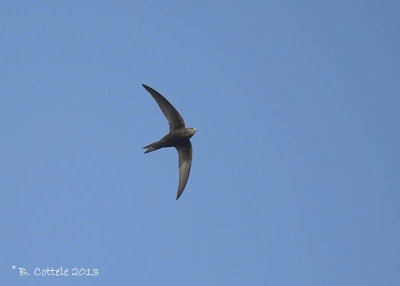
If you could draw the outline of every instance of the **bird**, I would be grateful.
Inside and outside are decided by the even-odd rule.
[[[175,147],[178,153],[179,161],[179,181],[176,199],[177,201],[183,193],[189,177],[191,167],[193,150],[190,138],[196,133],[197,129],[189,127],[190,128],[185,127],[185,123],[182,117],[176,109],[172,106],[170,102],[166,99],[158,92],[152,88],[144,84],[141,85],[151,94],[169,123],[169,133],[159,140],[142,148],[147,149],[145,153],[153,152],[161,148],[171,147]]]

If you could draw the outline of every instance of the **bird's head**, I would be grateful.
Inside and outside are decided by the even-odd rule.
[[[191,128],[187,128],[189,131],[192,137],[195,133],[196,133],[197,129],[193,128],[189,127]]]

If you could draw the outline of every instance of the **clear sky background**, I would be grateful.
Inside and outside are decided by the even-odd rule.
[[[0,188],[1,194],[0,285],[376,285],[400,285],[400,151],[400,79],[399,1],[349,1],[0,1]],[[188,126],[199,129],[192,139],[194,154],[191,174],[187,187],[179,201],[175,200],[178,178],[177,153],[171,148],[144,155],[142,148],[167,134],[168,124],[152,97],[141,87],[142,82],[158,90],[180,111]],[[34,277],[35,267],[98,268],[100,273],[97,277]],[[25,268],[31,275],[22,277],[12,266]]]

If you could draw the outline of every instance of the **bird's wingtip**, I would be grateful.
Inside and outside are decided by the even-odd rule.
[[[177,193],[176,200],[177,200],[182,196],[183,192],[183,189],[182,191],[178,191]]]

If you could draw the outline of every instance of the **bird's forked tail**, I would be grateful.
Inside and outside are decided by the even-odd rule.
[[[147,153],[160,149],[159,148],[161,147],[157,147],[156,144],[157,142],[150,144],[142,148],[144,149],[148,149],[144,152]]]

